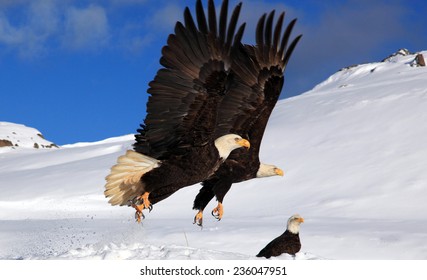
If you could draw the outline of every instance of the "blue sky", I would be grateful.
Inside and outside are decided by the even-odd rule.
[[[181,20],[184,7],[194,8],[195,0],[105,0],[101,1],[77,0],[0,0],[0,121],[16,122],[39,129],[47,139],[61,145],[71,143],[96,141],[111,137],[134,133],[144,118],[148,84],[153,78],[159,67],[160,51],[177,20]],[[287,19],[298,17],[294,35],[302,33],[303,37],[288,66],[285,85],[281,98],[294,96],[308,90],[341,68],[354,64],[378,61],[401,48],[407,48],[413,52],[427,50],[427,3],[423,0],[415,1],[349,0],[337,1],[291,0],[285,1],[243,0],[240,22],[248,22],[243,42],[253,43],[256,22],[261,15],[274,9],[287,12]],[[239,2],[231,0],[229,4],[234,5]],[[218,7],[222,1],[216,0]]]

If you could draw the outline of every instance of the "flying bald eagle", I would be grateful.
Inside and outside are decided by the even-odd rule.
[[[257,257],[264,257],[266,258],[275,257],[285,253],[289,254],[295,257],[295,254],[299,252],[301,248],[301,244],[299,236],[300,224],[304,222],[304,219],[299,215],[297,214],[292,216],[288,219],[286,231],[280,236],[276,238],[266,245],[257,255]]]
[[[110,198],[109,203],[113,205],[127,205],[136,208],[136,218],[139,223],[144,216],[142,210],[147,209],[151,210],[156,194],[170,194],[181,188],[203,181],[213,174],[234,149],[245,147],[249,148],[249,141],[236,134],[218,129],[218,116],[225,115],[231,118],[239,118],[252,104],[243,101],[250,98],[252,92],[243,92],[235,85],[242,82],[233,69],[238,62],[233,61],[241,55],[241,40],[245,25],[241,25],[235,33],[241,4],[237,5],[227,24],[228,0],[223,1],[218,25],[213,1],[209,1],[207,20],[200,0],[196,4],[198,28],[187,7],[184,13],[185,23],[177,22],[174,33],[168,37],[167,44],[162,50],[162,56],[160,62],[163,66],[149,85],[148,93],[151,94],[147,103],[147,115],[137,135],[133,150],[127,151],[125,155],[119,157],[106,179],[105,196]]]
[[[279,175],[283,177],[283,171],[274,165],[260,163],[259,156],[259,151],[261,143],[268,120],[281,92],[284,82],[284,72],[289,59],[301,36],[296,37],[287,48],[292,29],[296,23],[296,19],[292,20],[288,25],[281,39],[281,32],[284,19],[284,13],[280,14],[273,31],[274,10],[268,16],[264,14],[258,22],[256,30],[256,46],[244,45],[238,64],[246,68],[239,73],[244,74],[239,90],[250,91],[255,98],[251,100],[252,107],[241,116],[235,119],[220,119],[226,123],[230,121],[233,125],[230,132],[241,135],[251,141],[251,148],[248,153],[238,150],[234,151],[213,175],[202,183],[202,187],[194,202],[193,209],[199,210],[194,219],[195,224],[202,225],[204,209],[215,195],[219,203],[211,213],[220,221],[223,215],[223,198],[229,190],[232,184],[256,178]],[[224,128],[229,126],[220,123]]]

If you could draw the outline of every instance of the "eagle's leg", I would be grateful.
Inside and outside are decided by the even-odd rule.
[[[146,208],[145,207],[142,203],[141,205],[132,204],[132,207],[136,209],[135,216],[136,221],[139,223],[141,223],[142,219],[146,218],[145,217],[142,211],[142,210]]]
[[[216,206],[212,211],[212,214],[218,221],[222,219],[223,213],[224,212],[223,207],[221,202],[218,202],[217,208]]]
[[[202,226],[203,222],[203,211],[201,210],[200,209],[194,218],[194,224],[197,224],[198,226]]]
[[[140,223],[142,219],[146,218],[145,217],[142,211],[143,210],[145,209],[149,209],[150,212],[153,208],[148,198],[149,196],[149,192],[145,192],[144,194],[140,196],[135,198],[134,201],[131,206],[136,209],[135,217],[137,222]]]
[[[150,192],[149,194],[149,192],[145,192],[144,194],[137,198],[137,200],[142,200],[142,204],[144,205],[144,209],[149,209],[149,211],[150,213],[153,207],[150,202],[148,197],[149,197]]]

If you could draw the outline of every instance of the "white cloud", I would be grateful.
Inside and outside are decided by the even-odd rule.
[[[45,42],[56,33],[58,28],[59,16],[54,1],[48,0],[43,1],[34,1],[28,4],[23,12],[24,16],[22,22],[12,24],[11,22],[5,13],[0,14],[0,43],[12,49],[17,49],[20,56],[23,57],[31,57],[37,55],[39,55],[45,51]]]
[[[108,20],[106,12],[104,8],[100,6],[94,5],[79,8],[72,6],[73,1],[37,0],[32,1],[26,0],[20,0],[15,2],[0,0],[0,47],[4,50],[17,53],[20,58],[31,58],[38,57],[47,53],[53,49],[61,48],[76,51],[97,49],[106,45],[110,38]]]
[[[8,18],[1,14],[0,15],[0,43],[7,45],[14,45],[21,44],[24,40],[25,35],[24,34],[24,30],[20,29],[21,28],[16,28],[10,24]]]
[[[92,5],[88,7],[80,9],[81,8],[69,7],[65,15],[65,28],[62,42],[64,47],[74,50],[87,49],[96,49],[103,46],[108,42],[110,37],[109,32],[108,19],[104,8],[98,6]]]
[[[127,45],[126,46],[126,50],[130,52],[131,54],[135,54],[136,55],[141,53],[144,48],[145,47],[153,41],[151,40],[153,40],[151,35],[147,35],[145,36],[135,37],[131,38]]]
[[[39,34],[42,36],[48,36],[57,32],[59,27],[60,18],[59,9],[53,0],[46,0],[42,1],[32,1],[30,7],[29,6],[28,25],[34,32]]]
[[[160,29],[164,31],[172,32],[176,22],[178,21],[182,21],[183,16],[183,7],[175,3],[170,3],[172,4],[168,4],[161,8],[156,10],[156,11],[147,21],[148,26],[152,27],[153,31],[156,32]]]
[[[153,33],[145,32],[141,32],[146,29],[143,24],[137,23],[126,23],[126,24],[117,29],[115,36],[116,42],[116,46],[124,51],[129,54],[136,55],[141,54],[142,50],[148,45],[153,42],[154,38]]]

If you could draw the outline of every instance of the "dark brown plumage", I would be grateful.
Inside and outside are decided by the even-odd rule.
[[[298,215],[294,215],[289,218],[286,231],[281,235],[273,240],[264,247],[257,255],[257,257],[263,257],[267,258],[279,256],[285,253],[295,256],[295,254],[299,252],[301,248],[301,244],[299,236],[299,232],[300,224],[304,222],[304,219]]]
[[[259,150],[268,120],[281,92],[284,82],[284,72],[289,59],[302,35],[297,36],[287,48],[288,43],[291,33],[297,19],[290,21],[282,37],[281,32],[284,19],[284,12],[280,15],[273,30],[274,10],[268,16],[264,14],[258,22],[256,32],[256,46],[245,45],[239,55],[234,69],[240,78],[238,90],[252,92],[249,102],[252,106],[246,110],[243,115],[235,116],[224,116],[220,118],[221,133],[235,133],[247,138],[251,143],[251,148],[248,153],[237,150],[231,153],[227,159],[219,168],[213,176],[203,182],[202,187],[194,202],[193,209],[199,210],[194,220],[196,224],[202,225],[203,210],[215,195],[218,201],[218,206],[211,212],[219,221],[223,214],[222,204],[224,197],[229,190],[232,184],[256,178],[278,175],[283,175],[283,171],[275,166],[260,163],[259,156]]]
[[[219,108],[226,96],[236,95],[230,89],[235,82],[235,75],[231,69],[235,54],[240,51],[240,42],[244,29],[244,24],[235,32],[241,4],[237,5],[227,25],[228,0],[223,1],[219,21],[219,32],[217,32],[216,14],[213,1],[209,1],[208,17],[209,26],[200,0],[196,3],[198,27],[197,28],[188,8],[184,11],[184,24],[177,22],[174,34],[169,35],[167,45],[163,48],[160,62],[164,68],[160,69],[152,82],[148,91],[150,95],[147,105],[147,115],[141,128],[135,138],[134,151],[128,151],[120,157],[108,176],[105,193],[112,205],[132,205],[137,211],[137,221],[141,219],[143,209],[152,208],[150,200],[156,198],[156,191],[163,198],[183,187],[203,181],[215,172],[232,150],[242,147],[249,147],[249,142],[238,135],[231,133],[222,133],[217,130]],[[233,117],[250,105],[237,104],[231,99],[226,110],[221,111]]]

